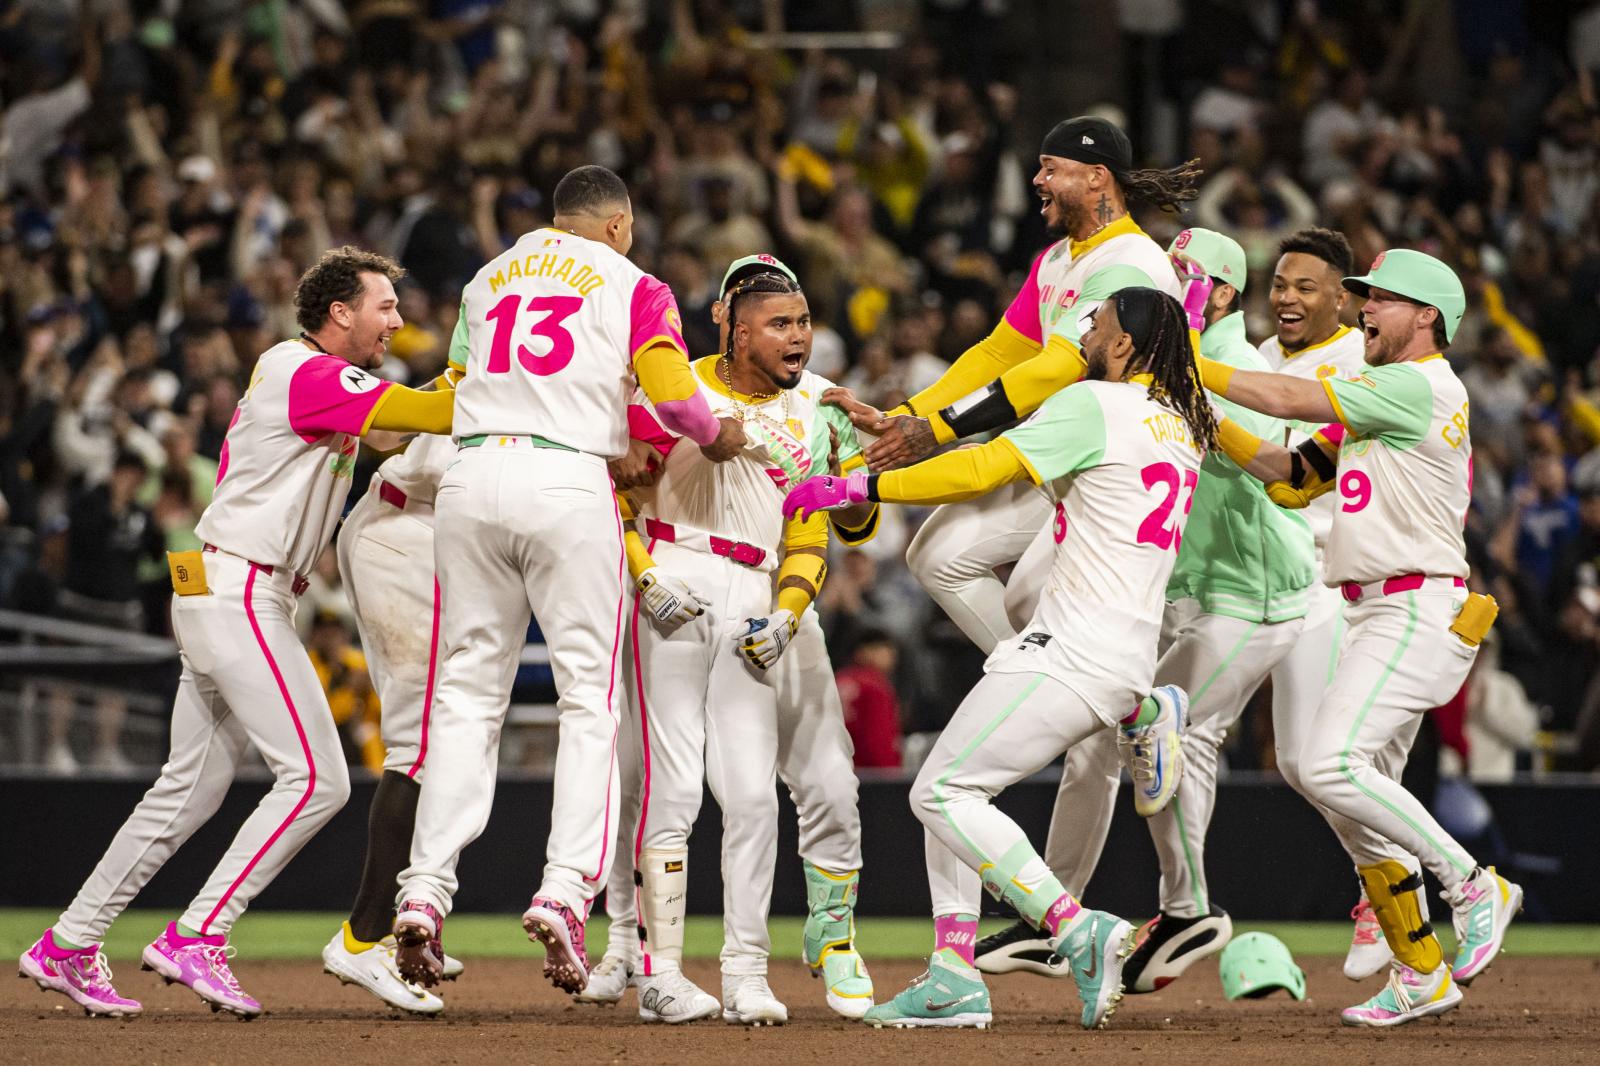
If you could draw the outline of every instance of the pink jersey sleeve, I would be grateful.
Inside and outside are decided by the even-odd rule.
[[[288,415],[292,430],[308,442],[330,433],[361,434],[374,407],[391,384],[337,357],[322,355],[307,360],[295,370],[288,389]]]
[[[1039,312],[1040,294],[1038,279],[1040,266],[1049,250],[1048,248],[1036,257],[1025,282],[1005,312],[1004,319],[1013,329],[1034,343],[1042,343],[1043,338],[1042,323]]]
[[[635,356],[654,341],[665,340],[687,354],[687,348],[681,332],[681,317],[673,295],[668,286],[652,276],[643,275],[637,283],[631,300],[630,354]]]
[[[680,438],[674,435],[664,428],[647,407],[641,404],[629,404],[627,411],[630,437],[651,445],[661,456],[667,455]]]

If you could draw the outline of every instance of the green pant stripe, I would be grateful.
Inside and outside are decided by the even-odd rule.
[[[1420,836],[1454,868],[1464,874],[1472,872],[1470,866],[1462,866],[1452,858],[1449,849],[1441,845],[1424,829],[1399,809],[1360,783],[1351,769],[1349,759],[1357,735],[1367,715],[1409,647],[1418,622],[1418,605],[1415,592],[1406,593],[1409,614],[1405,632],[1393,656],[1363,704],[1339,754],[1339,770],[1344,777],[1366,797],[1381,806],[1403,822]]]
[[[971,852],[983,863],[989,863],[989,859],[972,840],[968,838],[948,812],[944,788],[948,780],[1000,725],[1004,723],[1033,693],[1046,677],[1042,674],[1036,674],[1034,678],[1014,700],[997,714],[959,754],[951,765],[933,784],[933,792],[941,815]]]
[[[1210,911],[1202,888],[1203,882],[1201,867],[1196,862],[1185,827],[1181,801],[1175,796],[1172,802],[1173,815],[1177,825],[1186,863],[1195,889],[1192,899],[1202,916]]]
[[[1341,652],[1346,626],[1343,607],[1341,605],[1336,616],[1334,634],[1325,678],[1324,691],[1331,684],[1335,675],[1337,663]]]

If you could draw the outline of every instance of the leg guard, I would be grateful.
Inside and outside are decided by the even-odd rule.
[[[686,911],[687,866],[687,848],[670,850],[646,849],[641,852],[636,875],[639,885],[638,905],[643,963],[642,975],[651,976],[665,969],[681,969]]]
[[[806,963],[814,970],[819,969],[828,953],[836,951],[853,952],[854,920],[854,905],[858,894],[859,872],[853,871],[837,874],[822,870],[808,861],[803,863],[808,905],[808,915],[804,928],[803,952]]]
[[[1009,905],[1035,928],[1040,928],[1050,908],[1065,891],[1047,870],[1044,880],[1029,885],[1021,877],[1025,867],[1032,863],[1039,867],[1043,865],[1030,844],[1025,839],[1020,841],[995,863],[984,864],[979,871],[985,889],[995,898]]]
[[[1432,974],[1442,963],[1442,949],[1429,923],[1423,918],[1419,901],[1423,882],[1420,875],[1409,871],[1400,862],[1387,860],[1360,868],[1361,877],[1386,939],[1396,959],[1421,974]]]

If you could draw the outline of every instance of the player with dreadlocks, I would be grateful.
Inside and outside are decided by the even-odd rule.
[[[796,697],[796,678],[812,678],[806,663],[784,654],[791,642],[817,642],[801,653],[826,661],[814,622],[800,623],[823,582],[830,525],[823,516],[786,521],[780,507],[787,487],[828,468],[836,438],[844,459],[861,449],[843,413],[817,403],[830,383],[807,372],[812,336],[808,302],[788,269],[769,256],[733,265],[753,271],[725,288],[726,351],[693,363],[698,390],[714,413],[743,421],[747,446],[728,463],[710,463],[696,449],[677,446],[644,400],[630,413],[635,437],[655,441],[663,455],[660,480],[623,500],[629,563],[639,594],[629,620],[628,692],[641,779],[633,850],[640,940],[596,972],[608,985],[585,1000],[615,1003],[634,974],[642,1019],[676,1024],[714,1015],[745,1024],[782,1024],[788,1013],[765,980],[770,946],[767,919],[776,858],[778,806],[775,786],[780,767],[799,802],[809,898],[827,912],[807,925],[807,958],[826,979],[829,1006],[857,1018],[871,1005],[871,984],[851,942],[860,828],[847,734],[837,703]],[[691,983],[681,970],[688,839],[701,799],[705,779],[723,811],[724,940],[722,1002]],[[849,779],[849,788],[821,787],[808,778],[816,773]],[[870,506],[844,523],[853,530],[871,521]]]
[[[816,511],[875,501],[928,505],[968,500],[1010,485],[1031,482],[1054,499],[1054,560],[1040,600],[1021,637],[1009,638],[989,659],[984,677],[963,702],[920,771],[912,792],[913,809],[939,845],[928,853],[937,947],[924,974],[904,993],[866,1013],[869,1024],[900,1026],[986,1026],[991,1019],[988,989],[970,960],[977,884],[1018,911],[1068,960],[1082,1001],[1082,1025],[1100,1026],[1121,998],[1123,958],[1133,950],[1131,925],[1111,914],[1086,909],[1063,888],[1014,822],[991,804],[996,793],[1047,765],[1067,749],[1114,727],[1139,735],[1170,729],[1187,699],[1166,687],[1149,699],[1167,585],[1204,454],[1216,442],[1217,424],[1195,370],[1185,312],[1174,298],[1150,288],[1123,288],[1099,304],[1083,337],[1084,382],[1051,395],[1030,419],[982,446],[949,452],[903,470],[812,478],[789,493],[784,512],[798,519]]]

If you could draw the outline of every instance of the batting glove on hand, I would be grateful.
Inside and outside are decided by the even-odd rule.
[[[1183,282],[1182,303],[1191,328],[1197,331],[1203,331],[1206,325],[1205,312],[1214,283],[1195,260],[1175,253],[1171,259],[1179,278]]]
[[[820,510],[837,510],[868,501],[868,473],[863,470],[858,470],[845,477],[827,475],[812,477],[789,491],[782,506],[785,518],[792,518],[798,511],[802,520]]]
[[[636,591],[644,610],[669,632],[703,613],[711,604],[677,577],[663,571],[658,566],[647,569],[636,582]]]
[[[744,629],[733,636],[740,652],[754,665],[764,670],[768,669],[776,663],[791,640],[797,628],[797,619],[789,609],[780,609],[767,617],[746,619]]]

